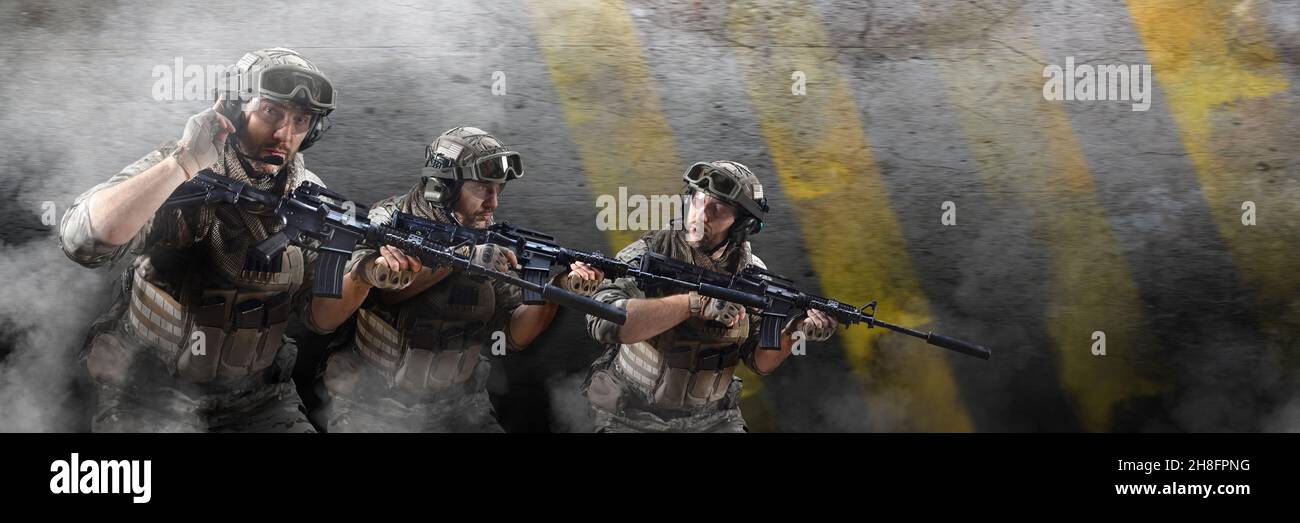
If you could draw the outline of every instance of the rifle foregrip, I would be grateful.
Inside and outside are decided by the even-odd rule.
[[[551,285],[545,285],[541,293],[542,297],[549,301],[568,307],[573,308],[581,312],[623,325],[626,321],[626,311],[613,305],[598,301],[588,297],[581,296]]]
[[[985,360],[989,359],[991,355],[991,351],[984,347],[936,333],[930,333],[927,338],[927,342],[933,345],[951,350]]]
[[[701,295],[753,308],[762,308],[766,307],[767,303],[763,297],[714,285],[701,283],[697,292]]]

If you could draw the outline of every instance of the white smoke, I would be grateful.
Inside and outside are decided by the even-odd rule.
[[[0,305],[0,331],[10,333],[14,349],[0,364],[0,432],[68,431],[78,429],[80,406],[69,400],[80,364],[75,357],[88,326],[106,306],[103,289],[105,281],[100,273],[84,269],[68,260],[51,237],[38,240],[19,246],[0,245],[0,280],[7,287]]]
[[[546,381],[546,387],[550,399],[551,415],[551,432],[591,432],[595,429],[590,410],[590,405],[586,397],[582,394],[580,387],[586,377],[586,371],[577,373],[554,375]]]

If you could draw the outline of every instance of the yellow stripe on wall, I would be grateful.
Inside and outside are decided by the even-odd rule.
[[[1153,74],[1179,127],[1182,142],[1194,167],[1219,232],[1229,247],[1236,266],[1257,298],[1256,311],[1267,344],[1287,353],[1294,369],[1298,350],[1296,332],[1300,332],[1300,272],[1296,243],[1300,236],[1300,181],[1285,171],[1300,149],[1300,137],[1293,130],[1298,107],[1263,20],[1250,1],[1173,2],[1154,0],[1129,0],[1128,7],[1152,63]],[[1243,225],[1243,202],[1255,204],[1256,226]]]
[[[1146,332],[1143,310],[1136,285],[1098,198],[1082,149],[1062,104],[1043,99],[1042,53],[1031,34],[1023,34],[1023,28],[1034,26],[1029,14],[1018,11],[992,29],[987,39],[1006,43],[1017,51],[998,48],[987,50],[938,47],[931,49],[945,57],[936,61],[947,94],[985,183],[994,191],[1010,194],[1032,220],[1031,226],[1049,252],[1050,273],[1045,324],[1058,357],[1060,385],[1067,391],[1084,428],[1095,432],[1110,429],[1115,406],[1162,390],[1155,369],[1141,369],[1135,354],[1151,342]],[[1093,356],[1093,332],[1105,334],[1106,356]],[[930,42],[942,41],[945,28],[939,25],[929,37]]]
[[[859,305],[871,299],[880,300],[880,316],[905,325],[924,325],[932,322],[927,302],[910,262],[900,227],[893,213],[850,88],[838,71],[821,18],[815,7],[801,3],[774,8],[733,1],[727,26],[744,82],[780,180],[802,231],[808,254],[826,295]],[[900,430],[935,431],[969,431],[973,427],[943,352],[914,339],[860,326],[841,331],[852,368],[865,384],[868,411],[886,420],[886,426]],[[805,96],[793,96],[791,74],[802,70],[807,82]],[[770,224],[776,228],[797,224]]]

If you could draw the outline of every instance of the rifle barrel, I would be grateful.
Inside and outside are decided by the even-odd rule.
[[[991,352],[988,348],[968,342],[933,332],[923,332],[877,319],[873,319],[868,325],[878,325],[897,332],[923,339],[929,344],[985,360],[990,358]]]

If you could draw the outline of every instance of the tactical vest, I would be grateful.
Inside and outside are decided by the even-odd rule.
[[[695,410],[725,398],[736,367],[740,360],[740,349],[750,333],[749,315],[745,316],[734,327],[728,328],[717,322],[691,318],[668,331],[648,340],[620,347],[614,366],[617,372],[638,388],[654,408],[674,410]]]
[[[191,248],[196,261],[184,268],[171,269],[172,274],[164,274],[155,268],[151,255],[137,257],[132,270],[132,282],[126,329],[151,348],[180,375],[198,383],[246,377],[270,367],[283,343],[283,337],[292,308],[292,297],[303,284],[304,255],[298,247],[291,246],[268,265],[248,256],[249,248],[278,228],[273,218],[236,211],[212,219],[205,235]]]
[[[487,326],[498,308],[495,288],[486,280],[457,271],[423,292],[394,305],[378,305],[363,307],[358,313],[354,343],[358,353],[387,377],[389,386],[414,393],[439,391],[465,382],[472,377],[483,347],[492,338]]]

